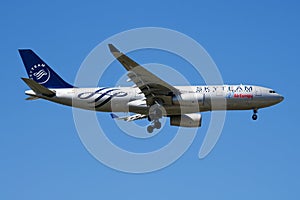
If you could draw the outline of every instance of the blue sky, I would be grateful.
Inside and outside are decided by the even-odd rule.
[[[0,158],[0,199],[64,199],[68,198],[77,199],[172,199],[299,199],[300,175],[299,171],[300,153],[298,121],[299,109],[299,71],[300,34],[299,13],[300,5],[298,1],[253,1],[249,2],[233,1],[146,1],[114,2],[89,1],[85,2],[63,1],[30,1],[1,1],[0,12],[0,41],[2,75],[0,80],[2,88],[1,109]],[[260,110],[258,122],[251,121],[252,111],[228,112],[222,136],[211,154],[203,160],[198,160],[198,152],[208,125],[210,113],[203,114],[203,127],[198,130],[196,138],[187,152],[172,165],[162,170],[147,174],[127,174],[110,169],[93,158],[83,146],[77,134],[72,115],[72,109],[41,100],[28,102],[24,100],[27,87],[19,78],[27,76],[17,51],[20,48],[32,48],[56,71],[66,80],[72,83],[83,60],[96,45],[112,35],[126,30],[146,26],[157,26],[177,30],[193,38],[205,48],[214,60],[222,74],[224,82],[231,84],[247,83],[271,87],[286,97],[284,102],[273,107]],[[111,129],[112,138],[122,145],[137,145],[137,151],[161,145],[172,137],[174,128],[168,128],[159,134],[158,139],[148,142],[124,137],[116,126]],[[143,63],[161,61],[157,58],[165,59],[168,65],[183,71],[180,63],[156,52],[151,54],[159,57],[145,56],[143,51],[132,55],[134,59]],[[117,79],[125,73],[124,69],[115,62],[115,71],[108,71],[107,76],[112,76],[105,84],[112,86]],[[108,113],[98,114],[99,121],[105,125],[111,120]],[[193,73],[187,73],[193,84],[203,84],[202,80],[193,79]]]

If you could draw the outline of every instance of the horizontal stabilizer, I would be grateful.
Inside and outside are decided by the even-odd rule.
[[[55,92],[54,92],[43,86],[31,79],[26,78],[22,78],[23,81],[37,94],[41,94],[48,97],[52,97],[55,96]]]
[[[40,98],[35,96],[31,96],[29,97],[28,97],[24,100],[35,100]]]

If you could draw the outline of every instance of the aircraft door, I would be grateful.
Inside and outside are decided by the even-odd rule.
[[[224,93],[224,88],[222,87],[217,87],[216,90],[216,96],[224,96],[225,92]]]
[[[204,105],[204,98],[205,98],[204,94],[200,93],[196,93],[196,98],[198,102],[199,105]]]
[[[255,96],[261,96],[262,94],[261,89],[257,87],[255,87]]]

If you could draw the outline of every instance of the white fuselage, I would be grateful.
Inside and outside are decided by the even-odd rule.
[[[192,108],[196,103],[200,112],[215,110],[244,110],[257,109],[271,106],[280,102],[284,99],[282,96],[276,93],[271,89],[259,86],[245,85],[219,85],[215,86],[174,86],[180,91],[179,95],[171,97],[172,105],[164,106],[167,115],[181,115],[183,106],[186,113],[193,113],[196,111]],[[48,97],[41,95],[35,93],[31,90],[26,91],[26,94],[39,97],[51,101],[61,104],[90,110],[94,110],[104,112],[131,112],[143,114],[147,114],[149,111],[144,94],[138,88],[130,87],[124,87],[108,88],[105,87],[101,88],[85,88],[51,89],[50,90],[55,91],[56,95],[53,97]],[[221,105],[217,105],[219,101]],[[214,103],[212,107],[212,102]]]

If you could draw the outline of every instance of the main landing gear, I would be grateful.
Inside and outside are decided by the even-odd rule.
[[[148,119],[151,123],[147,128],[147,132],[150,133],[152,133],[154,129],[160,129],[161,127],[161,122],[158,120],[162,118],[163,114],[162,110],[159,105],[155,104],[157,105],[154,105],[150,108],[149,113]]]
[[[257,115],[257,111],[258,113],[257,109],[254,109],[253,112],[252,118],[253,120],[257,120],[258,116]]]
[[[158,129],[162,128],[161,127],[161,122],[158,120],[154,120],[152,125],[149,125],[147,128],[148,133],[152,133],[155,128]]]

